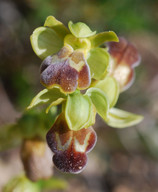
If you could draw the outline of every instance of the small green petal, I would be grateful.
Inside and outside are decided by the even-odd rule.
[[[97,47],[106,42],[110,41],[119,42],[119,40],[117,36],[113,31],[108,31],[110,32],[103,32],[95,35],[89,38],[89,39],[91,42],[92,47]]]
[[[73,24],[73,23],[71,20],[68,24],[69,29],[74,36],[78,38],[81,38],[88,37],[92,36],[96,34],[96,31],[92,32],[90,28],[84,23],[80,22]]]
[[[62,48],[63,44],[63,39],[59,37],[59,36],[53,29],[45,27],[40,27],[36,29],[35,29],[33,33],[30,38],[32,47],[37,56],[38,56],[42,59],[44,59],[48,56],[53,54],[57,52]]]
[[[67,44],[71,46],[74,50],[79,49],[86,49],[84,50],[88,49],[87,50],[91,48],[91,44],[89,40],[86,38],[78,38],[71,34],[69,34],[65,36],[64,41],[64,45],[68,45]]]
[[[110,126],[116,128],[125,128],[131,126],[133,126],[139,123],[143,120],[143,116],[135,114],[121,110],[116,108],[112,108],[109,113],[108,120],[106,123]]]
[[[97,79],[95,80],[99,80],[103,78],[104,78],[107,73],[109,64],[109,55],[107,51],[105,50],[107,49],[101,48],[95,48],[93,49],[92,49],[88,52],[87,59],[88,64],[90,68],[92,78]]]
[[[45,23],[44,24],[45,27],[48,27],[52,29],[59,35],[63,38],[69,33],[68,29],[64,26],[64,24],[59,21],[54,17],[52,16],[48,16],[46,19]]]
[[[109,76],[107,77],[103,80],[97,81],[94,86],[95,87],[100,89],[104,92],[108,99],[110,104],[110,108],[112,108],[116,103],[118,99],[119,95],[119,86],[116,80],[112,77]]]
[[[107,118],[109,106],[108,100],[105,94],[104,93],[104,92],[97,88],[89,88],[86,93],[86,95],[87,95],[91,98],[92,102],[94,105],[98,114],[105,120],[107,120]]]
[[[77,131],[83,128],[86,128],[90,126],[93,122],[90,123],[89,120],[92,119],[93,107],[91,100],[87,95],[84,95],[84,96],[78,92],[75,93],[70,95],[69,95],[66,103],[65,112],[65,116],[68,126],[71,130]]]
[[[58,99],[55,101],[54,101],[47,107],[46,112],[47,113],[48,113],[50,109],[54,106],[61,104],[65,99],[64,98],[60,98]]]
[[[53,88],[51,89],[45,89],[38,93],[33,99],[30,104],[27,108],[28,109],[30,109],[37,106],[38,105],[40,105],[50,103],[54,103],[54,105],[57,104],[55,105],[60,104],[56,101],[60,98],[65,98],[66,96],[65,94],[61,93],[59,89],[57,88]]]

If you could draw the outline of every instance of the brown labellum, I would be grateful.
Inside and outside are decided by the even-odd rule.
[[[73,173],[77,173],[81,172],[86,165],[87,163],[87,153],[92,150],[92,149],[95,145],[97,138],[96,134],[92,127],[90,127],[86,129],[84,128],[78,131],[73,131],[69,129],[62,113],[58,118],[53,126],[49,131],[46,136],[48,145],[49,145],[50,149],[54,152],[53,161],[55,165],[60,171],[65,172]]]
[[[69,47],[63,47],[58,53],[52,56],[49,56],[42,62],[41,67],[41,83],[48,88],[53,88],[51,87],[57,86],[65,93],[70,93],[75,92],[76,88],[81,89],[85,89],[89,87],[91,81],[90,74],[90,70],[82,52],[78,51],[74,51]]]
[[[119,42],[112,42],[108,43],[109,52],[111,56],[111,68],[110,72],[113,77],[117,80],[120,86],[121,90],[122,91],[123,91],[130,87],[134,80],[134,67],[138,66],[141,58],[135,46],[129,42],[124,38],[123,37],[119,37]]]

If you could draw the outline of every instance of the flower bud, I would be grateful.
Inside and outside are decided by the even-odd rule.
[[[33,181],[36,181],[40,179],[45,179],[51,177],[53,173],[53,167],[51,162],[50,161],[52,154],[47,145],[45,142],[37,138],[33,138],[35,139],[29,139],[24,141],[21,150],[21,156],[25,171],[28,178]]]

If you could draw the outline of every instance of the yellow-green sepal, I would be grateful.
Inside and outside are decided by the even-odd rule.
[[[32,47],[37,56],[41,58],[42,60],[46,58],[46,57],[55,53],[59,51],[63,46],[63,38],[60,37],[56,32],[56,31],[50,28],[46,27],[38,27],[40,28],[36,28],[30,38]]]
[[[83,38],[92,36],[96,34],[96,31],[92,32],[90,28],[84,23],[80,22],[76,23],[74,23],[71,21],[69,21],[68,25],[69,29],[74,36],[78,38]]]
[[[36,107],[36,106],[46,104],[51,103],[49,107],[48,107],[46,111],[47,113],[52,106],[60,104],[66,97],[66,95],[64,93],[60,92],[60,90],[61,89],[53,87],[55,88],[49,89],[44,89],[37,94],[33,99],[30,104],[27,108],[28,109],[30,109]]]
[[[48,27],[54,30],[59,36],[63,38],[69,33],[70,33],[69,31],[63,23],[59,21],[53,16],[48,16],[45,21],[44,26],[47,27]]]
[[[112,108],[116,103],[118,99],[119,95],[119,86],[117,82],[113,77],[109,76],[108,75],[105,79],[95,82],[94,85],[91,86],[101,89],[107,97],[109,101],[109,105],[111,105],[108,107]]]
[[[97,80],[103,79],[106,75],[108,73],[109,61],[109,55],[107,51],[105,50],[107,49],[101,48],[94,48],[90,50],[87,55],[87,61],[90,68],[91,73],[91,77]]]
[[[83,128],[87,128],[94,123],[94,114],[93,105],[91,99],[87,96],[89,95],[82,95],[80,92],[76,91],[76,92],[70,95],[68,95],[65,107],[65,118],[67,122],[69,129],[76,131],[77,131]]]
[[[107,120],[108,112],[109,108],[109,104],[108,99],[104,93],[103,91],[102,91],[98,88],[89,88],[86,93],[86,95],[87,95],[91,98],[92,102],[94,105],[98,114],[105,120]]]
[[[102,32],[95,35],[91,37],[89,37],[89,39],[91,42],[91,44],[92,48],[97,47],[101,45],[106,42],[112,41],[117,42],[119,42],[119,40],[115,32],[111,31],[105,31],[107,32]]]
[[[108,115],[108,120],[105,122],[110,126],[116,128],[124,128],[128,127],[133,126],[139,123],[143,120],[143,116],[139,115],[124,111],[125,110],[121,110],[116,108],[111,108]]]

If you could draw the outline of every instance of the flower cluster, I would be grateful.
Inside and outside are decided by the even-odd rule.
[[[52,127],[48,132],[46,137],[48,145],[54,154],[53,161],[56,167],[63,172],[78,173],[83,170],[87,162],[87,154],[95,145],[97,138],[96,134],[91,126],[95,123],[96,112],[97,112],[110,127],[121,128],[131,126],[137,124],[142,120],[142,116],[134,114],[115,108],[114,107],[119,97],[119,93],[125,90],[132,84],[134,76],[134,67],[138,65],[140,61],[140,57],[135,47],[124,38],[118,38],[114,32],[110,31],[96,34],[96,31],[92,31],[86,24],[79,22],[74,24],[70,21],[67,28],[59,21],[52,16],[49,16],[42,27],[36,28],[31,36],[31,42],[34,52],[43,60],[40,69],[40,82],[46,87],[34,97],[31,103],[27,108],[30,109],[38,105],[47,104],[46,112],[48,112],[52,106],[62,104],[62,110]]]

